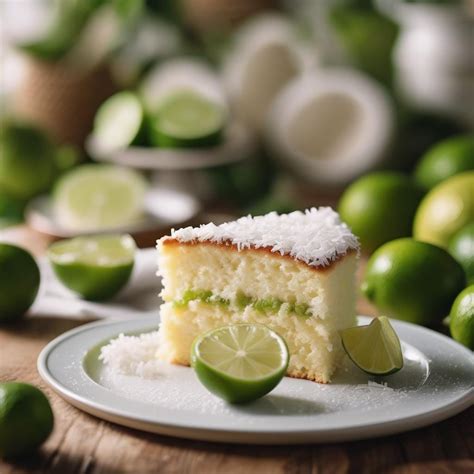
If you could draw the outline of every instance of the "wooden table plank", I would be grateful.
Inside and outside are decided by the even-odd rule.
[[[391,473],[398,474],[461,473],[474,474],[474,407],[451,419],[427,428],[385,438],[325,445],[285,446],[246,446],[182,440],[145,433],[125,428],[94,418],[70,406],[43,383],[36,370],[37,356],[46,343],[63,332],[78,326],[80,322],[63,319],[38,317],[21,321],[16,325],[0,327],[0,380],[20,380],[32,383],[44,390],[51,400],[56,420],[54,432],[38,453],[28,459],[0,463],[1,474],[33,472],[53,474],[152,473],[180,474],[185,473],[228,474],[256,473],[287,474]],[[27,245],[36,255],[43,252],[47,242],[36,238],[27,230],[19,228],[9,236],[16,241],[22,233],[27,237]],[[372,315],[373,309],[360,299],[359,312]]]

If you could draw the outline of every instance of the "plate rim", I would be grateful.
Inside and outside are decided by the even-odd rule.
[[[37,369],[42,379],[53,391],[75,407],[98,418],[127,427],[158,434],[180,438],[222,443],[255,444],[266,444],[270,445],[339,442],[372,438],[379,436],[387,436],[427,426],[444,420],[461,412],[474,404],[474,387],[460,395],[447,404],[429,411],[387,421],[376,421],[348,427],[299,429],[295,431],[277,431],[273,428],[265,430],[261,426],[252,428],[251,430],[194,426],[179,420],[155,422],[140,414],[130,414],[122,409],[105,405],[78,394],[66,387],[50,373],[47,364],[48,357],[57,346],[72,337],[96,327],[120,325],[131,321],[143,324],[143,330],[152,329],[155,318],[144,317],[139,319],[118,321],[104,320],[84,324],[63,333],[48,343],[41,351],[37,360]],[[468,349],[446,336],[430,329],[403,321],[394,320],[395,324],[406,326],[412,330],[426,331],[432,337],[436,337],[466,353],[466,356],[474,359],[474,354]],[[91,382],[104,390],[109,390],[103,387],[87,375]],[[358,318],[369,318],[359,314]]]

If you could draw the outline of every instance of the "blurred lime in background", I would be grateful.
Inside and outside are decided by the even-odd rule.
[[[463,267],[466,273],[467,280],[469,284],[474,284],[474,220],[457,232],[449,242],[448,250]]]
[[[11,196],[3,191],[0,191],[0,229],[6,227],[20,223],[23,221],[23,214],[25,205],[23,201],[15,198]]]
[[[423,199],[417,211],[415,218],[413,231],[414,237],[418,240],[429,242],[443,247],[447,247],[453,235],[466,225],[474,220],[474,171],[469,171],[454,176],[442,182],[433,188]]]
[[[0,243],[0,322],[5,322],[12,321],[22,316],[30,307],[33,303],[39,290],[40,282],[40,271],[33,257],[25,250],[19,247],[5,243]]]
[[[415,164],[418,163],[421,157],[441,141],[454,136],[466,133],[466,127],[454,119],[432,111],[421,110],[410,107],[403,103],[398,103],[398,132],[392,153],[392,163],[397,169],[412,170]]]
[[[52,432],[54,425],[54,416],[49,401],[42,391],[30,384],[17,382],[2,382],[0,386],[0,457],[20,457],[24,459],[42,444]]]
[[[151,121],[150,127],[151,139],[154,145],[159,147],[178,148],[190,148],[214,146],[220,143],[226,123],[226,113],[222,106],[192,91],[183,91],[171,95],[165,98],[158,107]]]
[[[276,172],[275,166],[267,156],[261,155],[254,156],[240,162],[225,166],[221,166],[204,170],[211,186],[218,199],[223,200],[246,210],[249,207],[268,197],[275,178]]]
[[[63,145],[58,147],[55,157],[55,161],[58,175],[61,174],[77,165],[79,165],[83,159],[82,153],[75,146],[69,145]]]
[[[431,189],[442,181],[450,177],[465,171],[474,170],[474,136],[465,135],[463,136],[458,136],[447,139],[437,144],[432,148],[422,157],[415,170],[415,179],[420,185],[426,189]]]
[[[56,165],[55,160],[56,148],[46,135],[36,127],[25,124],[7,122],[2,125],[0,129],[0,190],[20,200],[27,200],[36,195],[49,190],[56,175]]]
[[[144,199],[147,188],[147,183],[140,173],[130,169],[112,165],[87,164],[75,168],[62,176],[57,183],[54,192],[54,212],[59,225],[69,230],[86,231],[96,231],[136,224],[142,216],[144,211]]]
[[[95,117],[93,135],[96,142],[101,151],[108,153],[125,148],[129,146],[138,144],[142,141],[144,132],[144,111],[140,100],[135,93],[127,91],[123,91],[114,95],[105,101],[99,109]]]
[[[386,85],[391,85],[393,75],[392,52],[398,33],[398,26],[390,19],[380,14],[367,2],[353,2],[344,2],[331,9],[330,22],[343,49],[354,66],[362,70]]]
[[[455,300],[450,313],[450,330],[451,334],[454,339],[474,351],[474,285],[471,285],[462,291]]]
[[[58,278],[65,286],[86,299],[99,301],[109,299],[118,293],[128,281],[133,270],[136,248],[133,238],[128,235],[103,235],[105,236],[79,237],[58,242],[48,248],[48,257],[55,273]]]
[[[379,311],[391,317],[422,325],[434,325],[440,323],[449,312],[452,304],[458,293],[464,288],[465,281],[464,271],[457,261],[445,250],[430,244],[407,238],[393,240],[379,248],[371,257],[368,262],[361,287],[363,294],[377,307]]]
[[[364,252],[371,252],[386,242],[397,238],[411,235],[413,220],[418,205],[422,197],[422,192],[412,179],[400,173],[387,171],[373,173],[359,179],[346,189],[339,202],[338,210],[343,221],[347,223],[359,238]]]

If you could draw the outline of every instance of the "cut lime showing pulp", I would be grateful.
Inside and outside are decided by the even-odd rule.
[[[192,365],[200,381],[209,391],[231,403],[245,403],[261,397],[272,390],[281,380],[285,374],[288,366],[289,358],[288,348],[282,337],[264,325],[254,324],[240,324],[229,326],[221,327],[197,337],[193,344],[191,355]]]
[[[157,146],[173,148],[186,147],[204,147],[217,145],[221,140],[226,120],[225,110],[219,105],[193,92],[185,91],[168,97],[159,106],[151,125],[152,139]]]
[[[107,236],[82,237],[61,241],[54,244],[48,249],[48,257],[55,273],[59,280],[68,288],[89,300],[104,300],[112,297],[120,291],[128,281],[133,268],[136,248],[134,240],[128,235],[105,235]]]
[[[400,341],[388,318],[383,316],[374,319],[369,325],[353,327],[341,331],[341,336],[344,349],[352,361],[361,369],[367,373],[373,375],[388,375],[398,371],[403,367],[403,358]]]
[[[105,101],[99,109],[96,115],[94,123],[94,136],[101,151],[106,153],[121,149],[136,143],[143,128],[144,114],[141,102],[135,94],[127,91],[123,91],[116,94]]]
[[[91,232],[114,229],[135,224],[142,215],[143,211],[145,194],[147,186],[145,179],[138,173],[132,170],[112,165],[104,165],[90,164],[80,166],[65,174],[58,182],[54,195],[54,213],[59,225],[66,229],[74,231],[87,231]]]

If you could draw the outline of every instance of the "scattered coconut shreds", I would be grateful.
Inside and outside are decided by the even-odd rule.
[[[157,359],[156,354],[159,343],[158,330],[153,332],[142,334],[138,336],[127,336],[120,334],[117,338],[113,339],[106,345],[101,348],[99,359],[109,366],[112,371],[118,374],[138,376],[144,378],[154,378],[162,374],[166,369],[167,364]]]
[[[370,387],[376,388],[387,389],[392,390],[392,388],[388,386],[387,382],[379,383],[369,380],[366,384]]]

